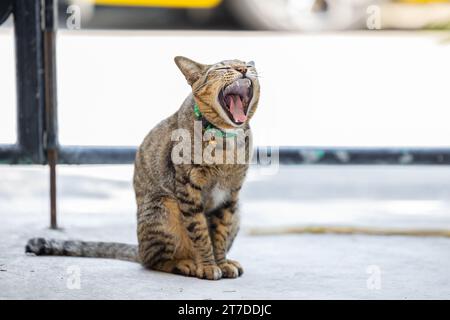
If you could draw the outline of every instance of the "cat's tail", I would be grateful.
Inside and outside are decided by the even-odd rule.
[[[87,257],[106,258],[123,260],[135,262],[139,262],[138,249],[136,245],[126,244],[122,243],[106,242],[75,241],[71,240],[59,240],[39,238],[31,238],[28,242],[25,248],[25,253],[33,253],[37,255],[69,256],[78,257]]]

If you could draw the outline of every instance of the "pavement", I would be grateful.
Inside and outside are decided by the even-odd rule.
[[[46,167],[0,166],[0,288],[0,299],[450,299],[450,238],[389,236],[288,234],[283,235],[251,236],[250,230],[289,226],[350,226],[383,227],[407,229],[450,229],[450,170],[445,167],[344,167],[328,166],[280,167],[277,173],[269,175],[253,167],[242,191],[242,229],[230,253],[230,257],[239,260],[246,270],[242,278],[207,281],[147,270],[135,263],[102,259],[28,256],[24,254],[24,246],[28,238],[38,236],[68,239],[115,241],[136,243],[135,207],[131,182],[132,166],[58,166],[59,230],[48,230],[48,173]]]

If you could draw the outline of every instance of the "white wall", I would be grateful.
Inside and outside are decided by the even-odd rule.
[[[255,61],[261,76],[262,92],[260,107],[253,121],[256,143],[266,145],[393,146],[450,146],[450,96],[449,92],[450,56],[450,45],[443,41],[446,34],[437,32],[408,33],[382,32],[373,31],[314,35],[236,32],[112,32],[66,31],[60,33],[58,39],[58,81],[60,132],[60,142],[66,144],[111,145],[137,145],[156,123],[177,110],[190,89],[172,61],[175,55],[184,55],[203,62],[215,62],[229,57]],[[14,104],[12,42],[8,34],[0,33],[0,88],[2,101],[0,111],[0,143],[11,140],[15,117],[10,106]]]

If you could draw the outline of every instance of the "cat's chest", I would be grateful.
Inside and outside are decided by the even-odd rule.
[[[241,187],[244,176],[248,166],[231,165],[233,166],[226,165],[224,166],[218,166],[215,168],[213,176],[210,177],[210,183],[203,196],[203,203],[205,206],[207,212],[222,207],[226,202],[230,201],[232,194],[231,190],[237,190]]]
[[[219,207],[230,198],[230,190],[227,188],[218,184],[217,184],[212,188],[211,193],[211,204],[212,208],[216,208]]]
[[[224,203],[230,199],[230,188],[220,183],[215,183],[208,191],[204,196],[204,202],[206,207],[206,211],[211,211],[221,207]]]

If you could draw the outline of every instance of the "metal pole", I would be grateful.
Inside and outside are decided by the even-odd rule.
[[[272,147],[259,147],[255,150],[254,159],[257,159],[259,164],[266,165],[268,161],[272,164],[276,161],[283,165],[450,165],[450,148],[350,148],[338,147],[334,148],[330,147],[304,147],[292,146]],[[58,159],[58,164],[133,164],[137,147],[75,146],[59,146]],[[263,158],[267,151],[268,157]]]
[[[6,21],[12,11],[12,0],[2,0],[2,2],[0,2],[0,25],[5,21]]]
[[[48,160],[50,171],[50,229],[58,229],[57,220],[57,202],[56,179],[56,174],[57,154],[57,150],[48,150]]]
[[[44,74],[43,41],[41,24],[42,22],[42,5],[41,1],[31,0],[15,0],[13,4],[16,62],[17,96],[18,130],[18,144],[21,156],[20,163],[24,164],[28,163],[32,164],[46,164],[46,157],[44,151],[44,91]]]
[[[58,156],[57,121],[56,75],[56,44],[57,4],[55,0],[43,0],[44,7],[42,11],[43,15],[42,19],[43,23],[44,78],[45,82],[45,131],[47,159],[50,171],[50,227],[57,230],[57,201],[56,178],[56,168]]]

